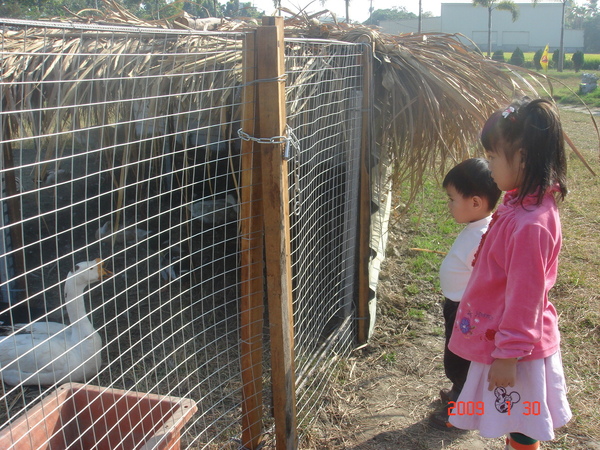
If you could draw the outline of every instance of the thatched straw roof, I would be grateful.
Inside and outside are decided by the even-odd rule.
[[[394,36],[381,33],[374,28],[344,23],[319,21],[322,14],[309,15],[284,11],[291,15],[285,21],[286,36],[332,39],[349,42],[364,42],[372,45],[376,61],[373,76],[375,84],[375,140],[389,157],[395,168],[394,175],[403,180],[410,180],[413,186],[419,186],[423,172],[433,168],[439,173],[445,172],[445,162],[459,160],[474,153],[478,135],[484,119],[493,111],[518,96],[527,95],[535,97],[547,95],[551,85],[544,75],[488,60],[481,53],[468,49],[454,35],[440,34],[409,34]],[[138,27],[238,31],[258,26],[255,20],[193,19],[184,15],[154,22],[143,22],[113,1],[104,0],[106,8],[101,11],[82,11],[76,15],[75,21],[87,22],[92,16],[94,24],[126,25]],[[40,63],[40,58],[50,58],[48,32],[41,33],[36,42],[35,33],[28,30],[28,41],[32,55],[44,48],[43,57],[30,56],[25,64],[16,65],[10,58],[4,58],[2,70],[4,79],[8,80],[22,71],[34,72],[41,67],[47,68],[41,78],[53,76],[53,65],[47,61]],[[92,70],[113,70],[128,71],[127,67],[118,65],[118,56],[112,52],[101,62],[97,61],[88,67],[78,59],[72,66],[62,68],[62,77],[87,78]],[[72,39],[66,47],[64,42],[57,43],[62,49],[79,47],[78,52],[98,51],[98,43],[88,43],[78,35],[70,37],[63,34],[65,39]],[[231,64],[231,77],[239,76],[240,66],[238,61],[222,61],[221,64]],[[10,51],[10,35],[4,34],[4,51]],[[63,98],[76,103],[76,98],[63,93]],[[144,40],[136,44],[129,41],[127,45],[144,46]],[[198,64],[181,58],[180,64]],[[19,94],[16,98],[27,98]],[[219,95],[231,95],[227,92]]]

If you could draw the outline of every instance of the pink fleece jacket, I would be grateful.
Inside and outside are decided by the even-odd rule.
[[[489,229],[478,255],[473,272],[457,313],[449,348],[454,353],[468,360],[491,365],[494,359],[517,358],[524,360],[544,359],[558,351],[560,340],[556,309],[548,299],[548,293],[555,283],[562,238],[560,221],[557,206],[550,189],[545,195],[541,205],[535,205],[535,197],[527,196],[522,205],[516,201],[517,191],[511,191],[506,194]]]

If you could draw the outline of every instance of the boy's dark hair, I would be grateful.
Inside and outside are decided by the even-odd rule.
[[[482,158],[471,158],[460,163],[451,169],[446,175],[443,181],[442,185],[445,189],[450,185],[454,187],[458,193],[464,197],[469,197],[478,196],[487,200],[489,211],[493,210],[499,200],[501,192],[491,177],[491,172],[488,165],[488,161]]]
[[[537,195],[537,204],[541,203],[547,189],[555,184],[559,186],[559,199],[563,200],[567,193],[566,179],[567,165],[564,144],[564,136],[559,116],[555,106],[550,101],[543,99],[530,99],[526,97],[514,102],[504,110],[497,111],[488,119],[483,128],[481,136],[481,141],[486,151],[493,153],[502,152],[509,162],[517,151],[523,150],[524,156],[524,175],[522,184],[519,190],[519,197],[521,201],[528,195],[533,194]]]

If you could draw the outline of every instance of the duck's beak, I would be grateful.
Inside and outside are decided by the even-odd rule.
[[[112,273],[103,266],[103,262],[100,258],[96,258],[96,260],[95,260],[98,264],[98,268],[99,276],[100,280],[104,279],[112,275]]]

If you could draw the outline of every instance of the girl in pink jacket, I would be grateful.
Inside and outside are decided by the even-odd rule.
[[[564,199],[566,192],[566,161],[562,128],[556,109],[550,101],[525,99],[491,115],[483,129],[481,139],[487,155],[492,176],[498,187],[506,193],[502,203],[498,208],[475,256],[473,272],[458,310],[449,347],[451,351],[471,362],[466,382],[460,396],[449,411],[451,424],[461,429],[477,429],[483,437],[491,438],[508,435],[506,449],[538,449],[540,440],[554,439],[554,429],[565,425],[572,416],[566,397],[566,388],[559,347],[560,343],[556,309],[548,299],[548,291],[555,285],[561,241],[561,227],[556,201]]]

